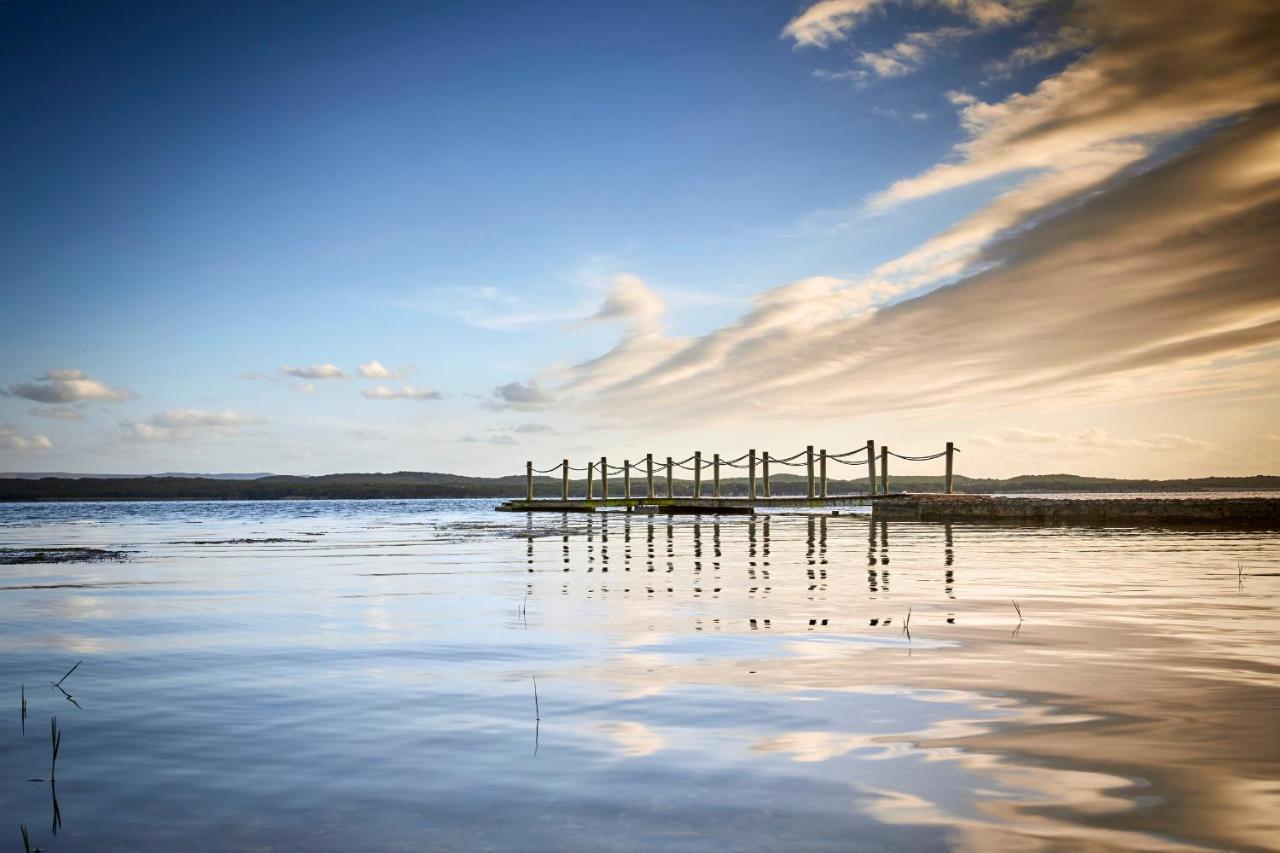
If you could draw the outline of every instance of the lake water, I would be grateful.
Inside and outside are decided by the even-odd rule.
[[[19,850],[21,824],[43,850],[640,850],[1201,849],[1280,848],[1280,533],[871,523],[867,515],[738,517],[538,516],[495,514],[489,501],[0,504],[0,548],[76,546],[127,550],[125,562],[0,564],[0,839]],[[54,785],[50,784],[50,717],[63,731]],[[24,684],[29,713],[22,733],[19,686]]]

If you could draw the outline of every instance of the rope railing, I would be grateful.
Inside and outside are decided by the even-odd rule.
[[[868,441],[865,446],[839,453],[829,453],[824,449],[815,451],[812,445],[790,456],[778,457],[752,449],[732,459],[721,458],[718,454],[705,455],[698,451],[679,461],[668,456],[660,463],[649,453],[640,461],[624,460],[621,465],[610,464],[605,456],[581,466],[571,465],[568,458],[550,468],[534,469],[532,461],[526,463],[527,499],[534,499],[534,476],[559,473],[561,477],[561,500],[570,501],[570,473],[586,472],[586,500],[595,501],[597,481],[600,500],[610,500],[610,475],[623,475],[622,498],[629,501],[639,498],[634,493],[633,472],[642,477],[643,498],[659,498],[654,479],[663,478],[667,500],[676,497],[674,470],[679,469],[693,473],[692,498],[721,498],[721,468],[747,470],[747,496],[753,500],[759,497],[772,498],[771,466],[807,469],[807,496],[811,499],[828,499],[828,462],[849,466],[866,466],[868,494],[888,495],[888,461],[890,457],[907,462],[927,462],[946,457],[945,492],[954,492],[953,457],[960,449],[948,441],[944,450],[932,454],[912,455],[897,453],[884,446],[877,448],[874,441]],[[712,471],[710,496],[703,494],[703,472]]]

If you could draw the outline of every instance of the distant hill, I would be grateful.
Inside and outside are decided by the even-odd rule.
[[[391,473],[350,473],[315,476],[266,475],[52,476],[32,480],[28,475],[0,477],[0,500],[222,500],[493,498],[523,497],[525,490],[524,475],[488,478],[443,473],[402,471]],[[956,477],[956,491],[975,494],[1020,493],[1280,491],[1280,476],[1220,477],[1168,480],[1095,478],[1064,474],[1040,474],[1003,479]],[[938,492],[944,487],[941,476],[890,476],[893,491]],[[771,480],[774,495],[804,494],[807,485],[803,476],[775,475]],[[558,477],[535,477],[535,495],[542,497],[559,496],[561,487]],[[833,494],[866,492],[866,480],[830,480],[829,491]],[[745,477],[722,481],[722,495],[746,495],[748,485]],[[679,479],[674,486],[678,495],[692,494],[692,481]],[[572,494],[583,495],[586,482],[577,479],[571,483]],[[610,481],[612,495],[620,495],[622,479],[614,476]],[[633,488],[637,493],[643,488],[643,478],[634,477]],[[704,479],[704,494],[709,494],[711,484]]]
[[[224,480],[248,480],[271,476],[270,472],[242,473],[212,473],[166,472],[155,474],[103,474],[60,472],[0,472],[0,479],[43,479],[48,478],[71,479],[134,479],[143,477],[192,478]]]

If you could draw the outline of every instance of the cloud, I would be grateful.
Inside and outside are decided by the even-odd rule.
[[[220,438],[235,434],[244,427],[265,423],[262,418],[229,410],[217,412],[194,409],[176,409],[158,413],[143,421],[121,421],[125,439],[140,441],[156,441],[189,440],[200,438]]]
[[[526,383],[515,381],[496,387],[491,398],[484,403],[487,407],[495,409],[522,409],[529,410],[545,408],[557,402],[555,397],[543,389],[536,379]]]
[[[518,440],[511,435],[500,433],[482,436],[469,435],[460,438],[459,441],[466,443],[483,443],[504,446],[510,446],[519,444]]]
[[[809,46],[823,48],[847,37],[857,23],[874,9],[883,4],[884,0],[820,0],[786,24],[782,32],[782,37],[792,39],[797,46]]]
[[[532,422],[527,422],[513,425],[509,428],[511,432],[521,434],[535,434],[554,433],[555,429],[547,424]]]
[[[79,422],[86,420],[85,415],[81,409],[67,405],[46,405],[29,409],[29,413],[35,416],[55,420]]]
[[[363,378],[381,380],[404,379],[410,371],[404,367],[394,372],[388,369],[375,359],[361,365],[357,369],[358,375]]]
[[[1240,114],[1280,98],[1280,51],[1274,31],[1274,6],[1264,0],[1186,0],[1157,4],[1113,2],[1073,4],[1057,41],[1015,52],[1011,61],[1024,61],[1059,48],[1091,46],[1091,50],[1057,74],[1045,78],[1033,89],[989,104],[964,91],[951,93],[967,138],[955,148],[954,157],[915,176],[898,181],[870,201],[878,209],[1010,173],[1037,170],[1069,172],[1077,159],[1118,145],[1151,147],[1153,143],[1228,116]]]
[[[91,379],[78,369],[50,369],[34,382],[18,383],[10,386],[2,392],[6,396],[14,396],[40,403],[61,404],[84,402],[116,402],[136,397],[130,390],[111,387],[100,381]]]
[[[1044,175],[1003,196],[955,228],[862,279],[814,276],[759,295],[751,311],[733,323],[697,338],[680,340],[657,334],[602,371],[601,359],[581,364],[562,377],[566,389],[592,391],[588,403],[605,418],[654,421],[673,409],[710,420],[728,416],[826,417],[915,411],[937,413],[960,407],[1055,409],[1118,401],[1129,403],[1207,394],[1254,395],[1280,392],[1280,294],[1273,271],[1280,268],[1280,241],[1274,240],[1274,222],[1280,207],[1280,107],[1243,117],[1180,156],[1135,174],[1116,168],[1105,153],[1078,175]]]
[[[580,319],[585,312],[581,306],[543,308],[530,305],[526,300],[501,288],[487,286],[454,286],[433,288],[421,298],[410,302],[402,303],[403,307],[454,318],[474,327],[494,331],[508,331],[547,323],[564,322]]]
[[[332,364],[327,363],[303,367],[282,366],[278,368],[279,372],[286,376],[306,380],[319,380],[344,379],[348,376],[342,369]]]
[[[890,4],[890,0],[820,0],[787,23],[782,32],[781,37],[793,40],[797,47],[813,47],[824,48],[847,39],[854,29],[874,12]],[[1010,25],[1024,19],[1038,4],[1033,0],[935,0],[931,3],[917,1],[914,5],[933,5],[953,13],[980,27],[997,27]]]
[[[833,75],[820,75],[828,79],[850,79],[856,82],[863,82],[871,76],[886,78],[898,77],[913,73],[921,68],[931,58],[935,49],[943,43],[961,38],[971,34],[971,30],[958,27],[945,27],[929,31],[910,32],[904,39],[887,49],[876,51],[863,51],[858,54],[855,61],[862,68]]]
[[[380,386],[362,391],[362,395],[367,399],[382,400],[400,399],[424,401],[442,399],[444,395],[434,390],[406,385],[400,388],[395,389],[385,386]]]
[[[17,428],[7,425],[0,425],[0,449],[19,451],[44,451],[53,449],[53,443],[48,437],[41,434],[23,434]]]
[[[1122,438],[1113,436],[1105,429],[1094,427],[1070,433],[1044,432],[1019,428],[1007,428],[992,436],[984,435],[974,436],[970,440],[973,444],[992,447],[1016,447],[1044,446],[1054,452],[1066,451],[1078,454],[1100,451],[1110,453],[1125,450],[1138,450],[1171,452],[1210,451],[1218,449],[1216,444],[1175,433],[1165,433],[1143,438]]]

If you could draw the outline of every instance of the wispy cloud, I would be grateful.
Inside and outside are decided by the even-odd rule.
[[[301,367],[287,366],[278,367],[279,374],[297,379],[308,380],[323,380],[344,379],[348,378],[346,372],[334,364],[326,363],[322,364]]]
[[[46,405],[30,408],[29,413],[34,416],[55,420],[78,422],[87,420],[82,408],[68,405]]]
[[[1063,452],[1077,454],[1100,452],[1111,453],[1134,450],[1164,452],[1208,451],[1217,449],[1217,444],[1176,433],[1163,433],[1147,437],[1132,438],[1116,437],[1098,426],[1068,433],[1039,431],[1020,428],[1006,428],[993,435],[980,435],[971,437],[970,442],[976,445],[995,447],[1042,447],[1055,454]]]
[[[129,440],[142,441],[168,441],[226,437],[236,433],[245,427],[259,425],[265,422],[262,418],[230,410],[218,411],[209,411],[194,409],[175,409],[158,413],[143,421],[122,421],[123,437]]]
[[[381,385],[371,389],[366,389],[361,393],[366,399],[377,400],[413,400],[422,401],[443,399],[443,394],[435,390],[407,385],[396,388]]]
[[[41,434],[23,433],[18,428],[8,425],[0,425],[0,449],[12,451],[30,452],[35,451],[45,451],[53,448],[53,442],[46,436]]]
[[[37,381],[13,384],[3,391],[4,395],[17,397],[40,403],[59,404],[86,402],[116,402],[126,400],[136,396],[133,392],[126,389],[112,387],[98,380],[92,379],[79,369],[52,369],[38,377]]]

